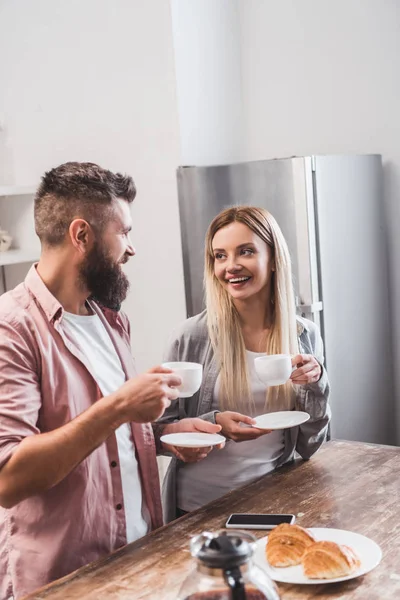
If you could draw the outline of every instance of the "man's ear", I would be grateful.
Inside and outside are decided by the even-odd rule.
[[[94,241],[94,236],[93,231],[91,227],[88,222],[83,219],[77,218],[70,223],[69,229],[69,235],[72,245],[80,252],[86,254],[90,250],[93,245]]]

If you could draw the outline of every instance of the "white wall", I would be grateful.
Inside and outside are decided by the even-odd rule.
[[[175,170],[180,161],[180,154],[170,8],[167,0],[36,0],[32,2],[21,0],[0,0],[0,115],[7,131],[0,134],[0,184],[35,184],[44,171],[67,160],[92,161],[114,170],[126,171],[133,176],[138,188],[138,196],[133,207],[133,241],[138,253],[127,268],[131,283],[131,292],[124,306],[132,322],[133,346],[140,370],[160,361],[166,337],[177,322],[185,318],[184,294]]]
[[[394,350],[393,358],[397,380],[398,432],[400,444],[400,268],[400,237],[398,233],[400,214],[400,5],[397,0],[278,0],[240,0],[243,102],[245,123],[247,160],[309,154],[352,153],[381,153],[384,157],[386,194],[384,210],[387,222]]]
[[[206,165],[237,162],[245,159],[242,95],[239,10],[237,0],[171,0],[173,35],[174,43],[180,130],[183,165]]]

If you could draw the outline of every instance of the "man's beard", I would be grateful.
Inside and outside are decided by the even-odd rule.
[[[90,298],[94,300],[101,305],[112,310],[118,311],[129,290],[129,283],[127,277],[122,270],[120,264],[114,262],[100,245],[97,241],[88,254],[85,262],[81,265],[80,272],[81,281],[90,292]]]

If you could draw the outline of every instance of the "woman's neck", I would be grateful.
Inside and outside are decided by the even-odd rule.
[[[261,352],[265,351],[267,339],[271,325],[272,319],[272,313],[271,306],[265,298],[256,297],[245,301],[235,301],[234,304],[238,313],[244,341],[246,349],[256,352]]]
[[[272,310],[272,306],[270,300],[270,293],[266,291],[268,293],[261,293],[241,301],[237,299],[233,301],[235,307],[238,313],[242,328],[259,331],[267,329],[271,326]]]

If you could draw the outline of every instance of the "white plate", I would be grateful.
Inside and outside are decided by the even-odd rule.
[[[220,444],[226,441],[226,438],[220,435],[216,434],[190,432],[188,433],[182,433],[168,434],[161,437],[160,440],[165,443],[171,445],[178,447],[206,447]]]
[[[307,413],[299,411],[281,411],[277,412],[269,413],[255,417],[256,424],[252,426],[261,429],[269,429],[274,430],[285,429],[300,425],[309,420],[311,416]]]
[[[267,572],[272,579],[278,582],[298,584],[315,584],[339,582],[358,577],[372,570],[380,563],[382,556],[382,552],[379,546],[372,540],[360,534],[344,530],[325,528],[308,528],[318,541],[331,541],[351,547],[356,553],[361,563],[360,567],[350,575],[343,577],[328,579],[312,579],[306,578],[301,565],[283,568],[272,567],[266,559],[265,548],[267,541],[267,537],[259,539],[256,543],[256,547],[254,557],[254,561],[259,567]]]

